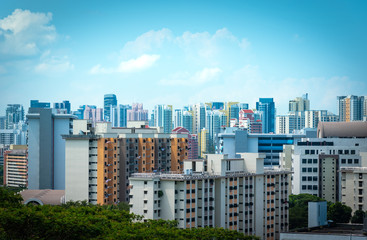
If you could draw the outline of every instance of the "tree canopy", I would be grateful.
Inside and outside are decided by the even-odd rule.
[[[319,197],[309,194],[300,194],[296,195],[289,195],[289,223],[290,229],[303,228],[308,226],[308,202],[326,201]],[[332,220],[336,223],[345,223],[350,221],[352,209],[349,207],[339,202],[334,203],[330,202],[327,202],[327,216],[328,220]]]
[[[260,239],[252,236],[246,236],[242,233],[221,228],[210,228],[178,229],[176,221],[155,220],[141,221],[141,217],[126,211],[126,205],[122,204],[117,206],[108,206],[92,205],[86,202],[72,202],[59,206],[43,205],[45,206],[21,205],[22,196],[0,186],[0,239],[209,239]]]

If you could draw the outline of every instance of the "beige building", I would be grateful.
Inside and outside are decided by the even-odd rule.
[[[154,219],[177,220],[179,228],[213,227],[221,227],[239,231],[249,235],[256,235],[264,239],[279,239],[279,233],[288,230],[288,185],[290,181],[290,172],[283,169],[274,169],[264,170],[264,162],[265,154],[255,153],[243,153],[239,159],[229,159],[228,155],[208,154],[205,159],[184,161],[184,174],[163,174],[159,173],[141,174],[133,174],[130,180],[131,187],[130,198],[131,212],[143,216],[143,219]]]
[[[360,210],[367,211],[367,167],[352,167],[350,168],[343,168],[340,170],[341,174],[341,185],[342,191],[341,202],[346,205],[351,207],[353,211]]]
[[[28,183],[28,153],[26,145],[10,145],[10,150],[5,151],[4,154],[3,182],[4,186],[15,187],[27,187]]]

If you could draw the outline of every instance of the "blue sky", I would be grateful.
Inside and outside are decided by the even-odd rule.
[[[26,1],[2,0],[0,10],[0,115],[4,115],[6,103],[20,103],[28,107],[30,99],[53,102],[71,100],[73,110],[84,103],[102,106],[104,93],[116,93],[119,103],[143,102],[145,107],[151,109],[156,104],[173,104],[175,108],[194,103],[212,101],[233,101],[248,102],[253,109],[259,97],[271,97],[275,99],[278,114],[286,114],[288,106],[288,101],[307,92],[313,109],[326,109],[336,113],[337,109],[336,95],[367,95],[367,26],[367,1],[169,1],[62,1]]]

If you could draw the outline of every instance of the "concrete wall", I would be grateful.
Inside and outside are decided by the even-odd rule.
[[[89,186],[88,182],[89,156],[89,139],[82,139],[80,140],[67,140],[65,146],[65,195],[66,201],[78,201],[89,200]]]

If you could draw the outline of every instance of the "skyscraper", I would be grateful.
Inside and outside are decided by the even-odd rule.
[[[172,121],[172,105],[156,105],[154,111],[154,118],[155,122],[154,126],[163,128],[164,133],[169,133],[171,132],[173,128]]]
[[[214,153],[215,151],[215,147],[214,149],[215,144],[215,140],[217,136],[218,133],[220,132],[221,126],[226,125],[226,123],[227,117],[226,119],[225,113],[218,110],[214,110],[212,111],[207,111],[207,122],[206,120],[207,125],[207,129],[209,134],[208,137],[209,137],[208,142],[208,150],[207,148],[208,153]]]
[[[30,108],[27,116],[29,125],[28,138],[28,189],[54,189],[61,190],[65,189],[65,141],[61,135],[64,134],[70,134],[72,129],[72,120],[76,118],[75,116],[67,114],[54,114],[50,108]]]
[[[193,132],[199,134],[204,127],[205,129],[206,123],[206,105],[201,103],[197,104],[195,104],[192,109],[193,109]]]
[[[57,109],[65,109],[67,114],[70,114],[71,106],[70,102],[66,100],[62,101],[64,102],[58,103],[54,103],[54,108]]]
[[[358,96],[350,95],[348,96],[338,96],[337,98],[339,103],[338,108],[339,106],[339,115],[340,121],[350,122],[353,121],[358,121],[363,120],[364,113],[365,96]]]
[[[260,98],[258,103],[257,101],[256,103],[256,107],[257,111],[261,111],[262,112],[261,116],[263,133],[268,133],[275,132],[275,104],[273,100],[273,98]]]
[[[22,105],[18,104],[8,104],[6,110],[6,129],[13,129],[14,125],[21,121],[24,121],[24,110]]]
[[[191,135],[193,131],[193,116],[191,112],[189,111],[184,111],[182,115],[182,126],[190,132]]]
[[[130,107],[129,105],[122,105],[120,104],[117,109],[117,113],[118,117],[117,115],[118,122],[117,126],[120,127],[126,127],[127,125],[127,112]]]
[[[308,94],[307,93],[301,97],[298,97],[293,100],[290,100],[289,103],[289,110],[290,112],[303,111],[310,110],[310,102],[308,98]]]
[[[117,99],[115,94],[105,94],[104,97],[104,119],[109,122],[111,122],[112,121],[111,116],[111,108],[117,106]]]
[[[143,108],[143,104],[141,103],[133,103],[131,108],[129,105],[129,108],[127,110],[127,121],[148,121],[148,110],[144,110]]]
[[[174,124],[175,128],[182,126],[181,127],[183,126],[182,120],[183,114],[183,110],[181,109],[175,109],[174,116]]]

